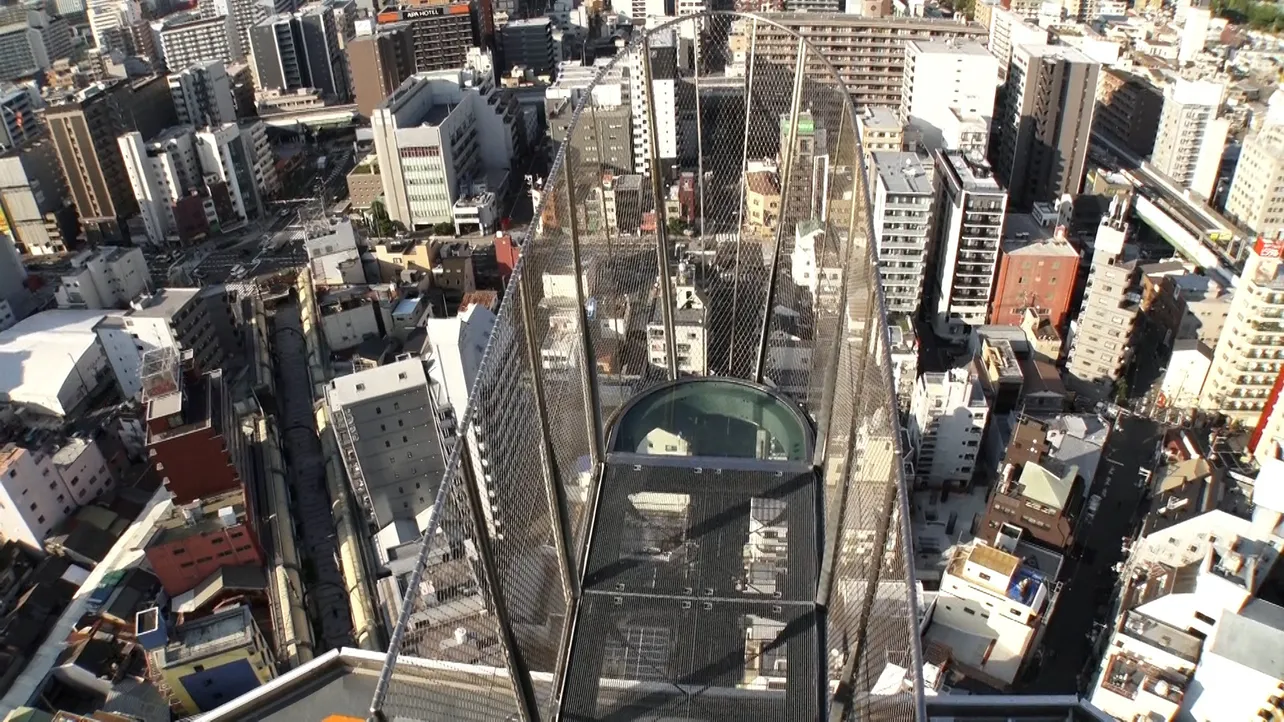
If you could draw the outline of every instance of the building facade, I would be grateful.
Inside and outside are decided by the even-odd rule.
[[[1164,105],[1163,93],[1146,79],[1122,69],[1108,67],[1101,70],[1096,95],[1096,113],[1094,117],[1094,130],[1103,131],[1122,142],[1127,148],[1141,157],[1149,157],[1154,149]]]
[[[242,486],[248,466],[246,445],[220,368],[204,376],[192,374],[183,379],[175,367],[163,378],[152,378],[145,367],[143,392],[147,410],[147,446],[156,474],[173,494],[176,503],[184,504]]]
[[[1260,131],[1248,135],[1244,140],[1226,202],[1225,213],[1261,236],[1278,237],[1284,229],[1284,204],[1280,199],[1284,194],[1284,97],[1273,97],[1266,122]]]
[[[173,597],[192,590],[219,569],[226,566],[243,565],[262,567],[266,562],[247,504],[244,491],[240,486],[171,508],[168,515],[159,519],[144,544],[144,553],[166,593]]]
[[[1063,227],[1050,228],[1028,214],[1008,214],[1005,224],[997,274],[989,318],[991,324],[1019,326],[1028,310],[1033,310],[1048,321],[1059,332],[1065,332],[1079,264],[1079,254],[1065,237]]]
[[[1010,203],[1016,209],[1027,210],[1036,202],[1059,202],[1063,194],[1077,195],[1082,184],[1094,113],[1099,63],[1069,46],[1045,45],[1016,45],[996,111],[995,152],[991,154],[997,176],[1011,194]]]
[[[115,486],[115,480],[99,445],[94,440],[74,438],[69,440],[60,448],[25,448],[10,442],[0,449],[0,531],[6,539],[16,541],[32,549],[43,550],[44,538],[83,504],[88,503]]]
[[[872,156],[874,177],[873,200],[873,225],[877,248],[880,278],[888,312],[916,315],[924,295],[929,242],[932,237],[936,196],[933,174],[917,154],[905,152],[874,152]]]
[[[320,91],[323,96],[345,104],[350,98],[348,72],[333,12],[327,4],[311,4],[294,13],[267,17],[251,28],[250,35],[252,52],[259,87],[284,91],[311,88]]]
[[[409,3],[399,6],[393,6],[378,13],[376,19],[379,25],[403,22],[410,23],[414,56],[414,68],[417,73],[456,69],[464,66],[468,58],[468,49],[478,46],[479,28],[475,18],[475,10],[470,2],[456,0],[451,2],[434,5],[417,5]]]
[[[978,378],[970,368],[961,368],[942,373],[928,372],[919,375],[910,405],[908,430],[910,443],[915,455],[914,469],[917,482],[936,487],[966,488],[970,486],[976,470],[982,437],[989,416],[989,405]]]
[[[188,14],[178,14],[152,24],[156,39],[157,53],[164,64],[169,70],[176,72],[204,61],[221,60],[228,62],[241,62],[245,57],[237,36],[232,18],[226,15],[204,18]]]
[[[225,62],[219,58],[201,62],[171,73],[168,80],[177,118],[179,124],[195,126],[217,125],[237,121],[232,89],[232,81],[226,70]]]
[[[1174,180],[1179,185],[1189,189],[1204,199],[1210,199],[1214,193],[1230,127],[1230,120],[1219,116],[1225,89],[1224,84],[1208,81],[1193,81],[1179,79],[1165,90],[1163,108],[1151,161],[1158,170]]]
[[[967,156],[955,151],[937,151],[934,155],[937,179],[936,230],[937,269],[933,293],[932,323],[937,336],[954,341],[966,340],[969,327],[982,325],[986,322],[1002,238],[1002,231],[1008,203],[1008,193],[995,179],[988,164],[975,155]]]
[[[517,149],[517,108],[510,98],[494,87],[489,57],[474,52],[474,67],[454,71],[413,76],[377,107],[371,121],[388,217],[412,229],[454,221],[454,204],[473,184],[485,181],[489,173],[509,170]]]
[[[995,94],[998,81],[998,64],[996,58],[978,41],[945,39],[933,41],[910,40],[905,43],[904,85],[900,109],[901,118],[917,133],[920,142],[928,151],[937,149],[986,151],[990,125],[995,105]]]
[[[370,118],[378,104],[382,101],[415,72],[412,26],[403,22],[375,26],[369,33],[357,36],[347,42],[345,50],[356,104],[362,115]]]

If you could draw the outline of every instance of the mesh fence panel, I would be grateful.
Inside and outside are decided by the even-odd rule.
[[[633,599],[613,603],[585,595],[578,617],[596,620],[569,639],[594,522],[609,422],[624,404],[648,388],[685,376],[722,376],[762,382],[796,402],[817,427],[818,517],[820,588],[811,612],[790,607],[779,612],[780,641],[765,640],[762,655],[783,644],[791,681],[808,668],[827,699],[800,707],[810,715],[836,703],[849,719],[914,719],[915,695],[870,693],[888,663],[917,669],[916,610],[904,546],[905,494],[882,301],[869,227],[864,167],[851,104],[827,60],[796,39],[793,57],[755,53],[763,29],[789,34],[769,19],[713,11],[660,25],[642,34],[548,113],[561,144],[473,389],[438,501],[436,530],[425,537],[418,587],[403,591],[410,600],[374,707],[404,713],[432,714],[433,692],[398,682],[396,655],[462,664],[476,674],[470,709],[482,718],[593,718],[590,693],[561,678],[571,656],[642,675],[662,657],[718,694],[732,694],[744,678],[745,650],[730,650],[719,663],[733,666],[705,679],[693,665],[706,652],[635,621],[649,615],[679,619],[691,629],[744,624],[734,605],[710,615],[706,607],[632,610]],[[618,709],[646,707],[646,688],[619,688]],[[700,704],[690,699],[672,711],[700,712]],[[792,632],[813,625],[812,637]]]

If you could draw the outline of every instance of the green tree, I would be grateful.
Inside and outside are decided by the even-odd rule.
[[[1124,405],[1128,400],[1129,387],[1126,380],[1119,380],[1116,387],[1115,396],[1115,402],[1120,405]]]
[[[685,224],[680,218],[673,218],[668,221],[667,228],[670,236],[677,236],[682,234],[685,229]]]
[[[434,224],[432,231],[434,235],[447,236],[451,236],[455,235],[455,227],[453,223],[445,222]]]
[[[370,209],[370,225],[372,234],[377,237],[389,237],[395,234],[396,230],[395,223],[390,219],[383,201],[376,200],[372,202]]]

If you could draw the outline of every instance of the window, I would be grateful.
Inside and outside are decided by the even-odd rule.
[[[964,606],[963,611],[968,614],[975,616],[976,614],[975,610],[972,609]]]
[[[77,486],[79,483],[79,478],[80,477],[76,476],[70,480],[69,485],[73,487]]]
[[[1195,612],[1194,616],[1198,620],[1206,624],[1212,625],[1215,624],[1215,620],[1211,617],[1200,612]]]
[[[180,568],[184,568],[184,569],[193,567],[195,563],[195,562],[188,561],[188,562],[181,563]]]
[[[45,516],[42,515],[38,517],[37,522],[40,524],[44,524],[46,519]]]
[[[979,572],[979,577],[984,581],[992,581],[991,575],[985,572]]]
[[[1014,608],[1010,608],[1010,613],[1014,615],[1019,616],[1023,615],[1023,613],[1020,609]]]
[[[217,545],[225,543],[226,539],[219,537],[214,538],[210,540],[212,545]]]
[[[33,511],[33,512],[37,510],[37,504],[33,502],[33,503],[30,504],[30,510]]]
[[[376,406],[378,407],[375,407],[376,414],[382,414],[381,407]]]

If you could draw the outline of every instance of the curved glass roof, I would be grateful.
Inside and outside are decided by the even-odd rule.
[[[811,425],[796,406],[769,389],[738,379],[705,377],[680,380],[652,389],[638,396],[621,410],[611,430],[609,450],[651,455],[669,455],[802,461],[811,458],[814,438]]]

